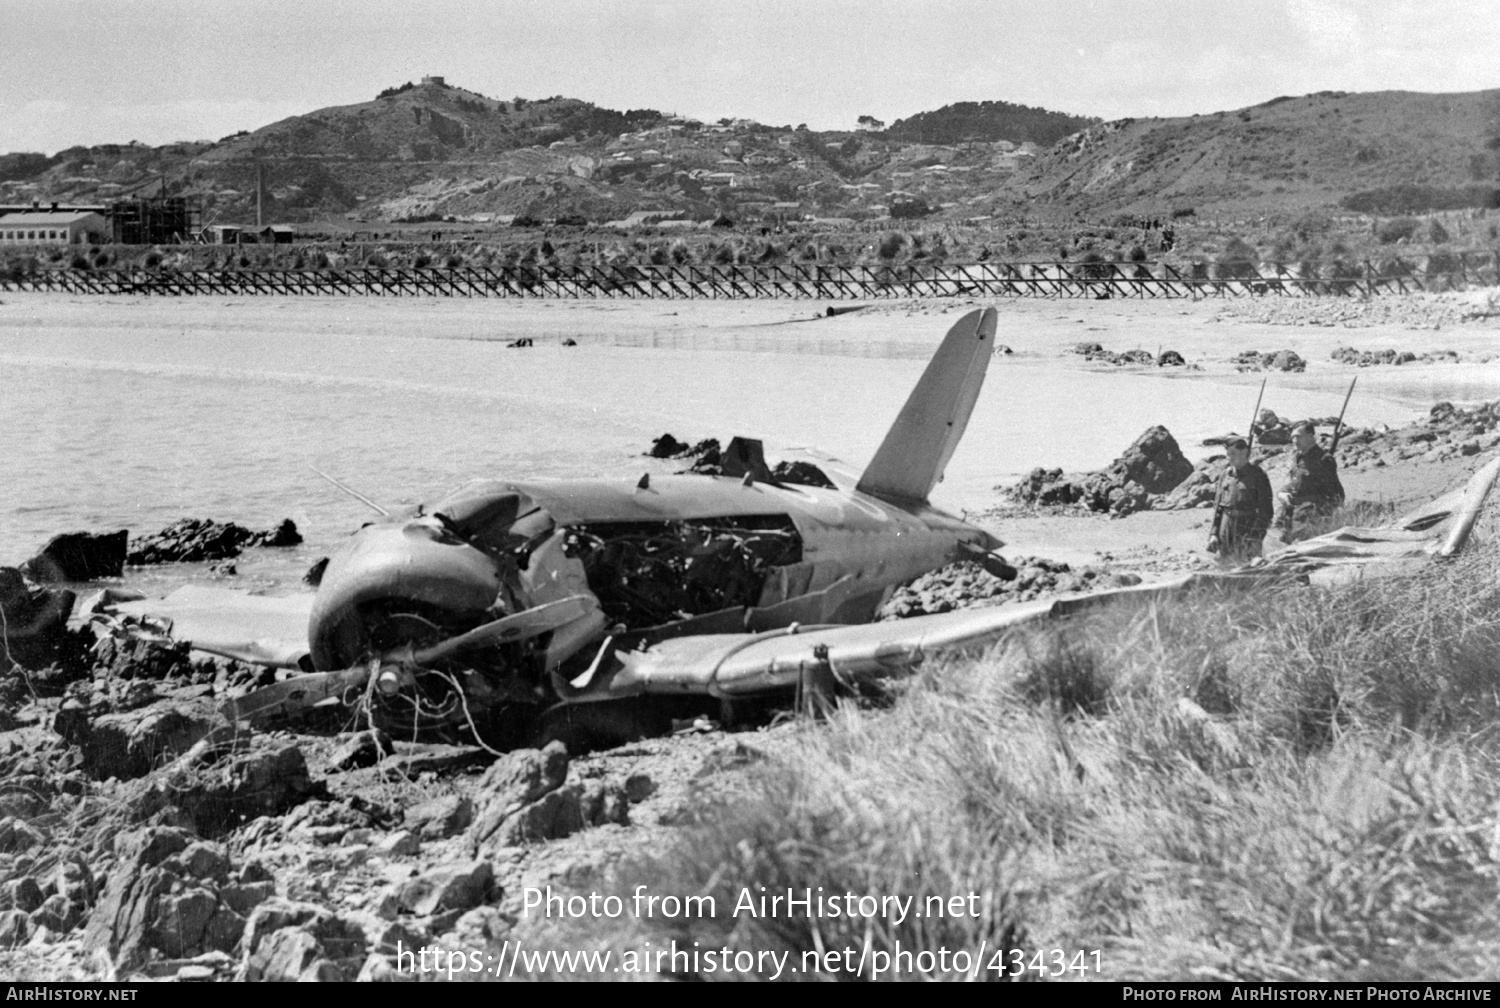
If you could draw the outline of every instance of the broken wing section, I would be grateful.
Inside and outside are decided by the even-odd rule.
[[[978,397],[993,350],[996,327],[996,309],[990,308],[967,314],[950,329],[858,483],[857,491],[905,504],[923,502],[942,477],[947,464],[961,439]]]

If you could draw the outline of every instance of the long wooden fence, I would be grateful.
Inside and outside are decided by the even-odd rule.
[[[1106,263],[978,263],[931,265],[841,265],[806,263],[739,265],[519,265],[506,267],[265,269],[48,269],[0,273],[0,290],[54,291],[78,294],[190,295],[305,295],[675,299],[795,298],[832,300],[977,296],[1071,298],[1294,296],[1357,296],[1457,289],[1500,282],[1500,253],[1454,253],[1411,260],[1392,258],[1309,268],[1307,264],[1203,265],[1181,267],[1168,264]]]

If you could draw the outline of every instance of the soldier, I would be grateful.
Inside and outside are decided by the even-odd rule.
[[[1250,449],[1246,439],[1234,437],[1224,443],[1229,463],[1220,486],[1218,504],[1208,547],[1210,552],[1217,552],[1223,560],[1232,563],[1240,563],[1261,555],[1263,540],[1271,524],[1273,513],[1272,494],[1269,481],[1264,471],[1250,460]]]
[[[1292,439],[1296,455],[1288,482],[1278,497],[1281,507],[1278,525],[1284,543],[1294,539],[1294,525],[1307,523],[1315,517],[1329,514],[1345,500],[1345,493],[1338,476],[1336,462],[1317,442],[1314,424],[1303,422],[1294,427]]]

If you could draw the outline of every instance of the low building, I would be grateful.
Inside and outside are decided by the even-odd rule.
[[[262,228],[258,233],[260,243],[285,244],[290,244],[294,242],[295,236],[295,229],[289,225],[272,225]]]
[[[106,219],[100,214],[92,212],[35,211],[29,212],[10,213],[0,217],[0,242],[11,244],[17,243],[40,244],[84,244],[108,241],[109,229]]]
[[[212,225],[206,229],[209,244],[239,244],[243,230],[240,225]],[[354,218],[356,215],[350,213],[349,218]]]

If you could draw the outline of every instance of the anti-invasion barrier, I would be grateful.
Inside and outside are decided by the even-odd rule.
[[[1432,254],[1423,258],[1299,263],[1164,264],[1088,262],[844,265],[809,263],[735,265],[700,264],[516,265],[499,267],[266,269],[46,269],[0,273],[0,290],[56,291],[79,294],[220,295],[312,295],[679,299],[794,298],[830,300],[927,297],[1176,298],[1259,296],[1354,296],[1446,290],[1500,283],[1500,252]]]

